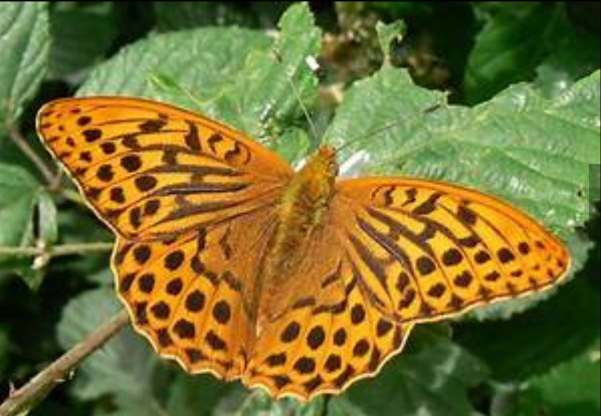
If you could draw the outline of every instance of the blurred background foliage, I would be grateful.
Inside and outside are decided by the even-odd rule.
[[[303,405],[291,399],[273,401],[260,392],[249,392],[236,383],[224,384],[208,376],[189,376],[172,363],[158,359],[144,339],[127,328],[92,356],[30,413],[37,415],[402,415],[583,416],[599,414],[600,410],[599,156],[599,2],[487,2],[477,3],[409,2],[209,3],[181,2],[5,2],[0,7],[0,399],[7,396],[12,385],[19,386],[119,310],[108,265],[111,235],[82,203],[67,178],[56,178],[57,169],[35,137],[34,116],[39,106],[50,99],[74,95],[115,94],[156,98],[198,110],[245,130],[296,164],[322,140],[312,136],[289,82],[292,78],[316,125],[317,136],[338,146],[359,137],[340,156],[344,175],[381,173],[408,174],[462,183],[504,197],[541,220],[567,241],[575,260],[574,274],[557,291],[480,310],[454,322],[419,326],[402,354],[389,362],[375,379],[358,383],[341,396],[319,398]],[[305,57],[316,56],[320,68],[312,72]],[[391,127],[375,135],[369,133],[392,123]]]

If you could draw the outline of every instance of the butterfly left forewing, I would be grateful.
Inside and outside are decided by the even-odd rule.
[[[570,267],[570,256],[562,243],[528,215],[497,199],[472,190],[444,183],[402,178],[370,178],[339,181],[333,208],[341,219],[338,223],[344,234],[347,248],[366,286],[373,295],[374,305],[396,322],[411,322],[436,320],[465,311],[477,305],[520,296],[549,287],[565,276]]]
[[[158,238],[177,234],[196,225],[222,221],[240,214],[257,209],[266,201],[275,199],[292,174],[290,166],[274,153],[254,142],[242,133],[197,114],[165,104],[141,99],[113,97],[88,97],[57,100],[45,105],[38,114],[37,127],[44,144],[67,169],[99,216],[119,234],[128,239]]]

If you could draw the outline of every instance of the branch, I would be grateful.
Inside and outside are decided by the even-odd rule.
[[[54,387],[68,379],[70,371],[90,354],[99,348],[107,341],[119,332],[129,321],[129,316],[126,310],[122,310],[87,336],[84,340],[77,344],[20,388],[10,393],[9,397],[0,405],[0,416],[16,415],[27,411],[32,408],[44,398]]]
[[[22,256],[39,256],[46,255],[52,257],[76,254],[82,254],[92,252],[97,252],[110,251],[113,246],[113,242],[96,242],[94,243],[80,243],[66,244],[47,247],[43,247],[27,246],[23,247],[13,246],[0,246],[0,255]]]
[[[27,140],[13,123],[8,123],[7,128],[10,136],[12,140],[19,148],[32,162],[38,169],[48,184],[53,186],[55,183],[55,175],[29,144]]]
[[[88,208],[85,201],[79,193],[79,192],[66,188],[68,189],[59,188],[58,193],[64,198],[68,200],[84,207]]]

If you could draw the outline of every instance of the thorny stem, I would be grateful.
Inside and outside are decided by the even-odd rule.
[[[0,405],[0,416],[10,416],[24,413],[33,407],[43,399],[54,387],[68,379],[72,370],[83,360],[120,331],[130,321],[127,311],[123,309],[87,336],[84,340],[77,344],[20,388],[10,393],[8,398]]]
[[[49,255],[50,257],[54,257],[75,254],[80,254],[92,252],[99,252],[110,251],[113,246],[113,242],[98,242],[94,243],[80,243],[66,244],[47,247],[36,247],[32,246],[22,247],[6,247],[0,246],[0,255],[7,255],[23,257],[24,256],[34,256]]]

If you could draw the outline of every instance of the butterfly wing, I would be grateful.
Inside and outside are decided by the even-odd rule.
[[[269,302],[274,308],[284,310],[266,325],[257,341],[242,380],[247,386],[263,386],[276,398],[288,395],[306,400],[323,393],[338,393],[355,381],[376,374],[385,361],[401,350],[412,328],[412,323],[394,324],[377,309],[373,307],[352,263],[342,248],[338,233],[333,226],[326,226],[311,237],[305,248],[302,243],[296,249],[301,251],[304,261],[294,270],[288,270],[284,283],[280,286],[276,297]],[[328,218],[327,224],[335,224]]]
[[[38,112],[37,125],[39,134],[50,151],[65,166],[97,213],[120,235],[127,239],[169,238],[201,225],[219,222],[257,209],[277,197],[293,173],[289,165],[273,152],[254,142],[242,133],[196,114],[165,104],[139,99],[111,97],[92,97],[56,100],[46,105]]]
[[[37,126],[44,143],[69,172],[96,212],[118,235],[112,261],[118,292],[129,311],[135,328],[146,336],[160,354],[176,359],[189,372],[210,372],[227,379],[240,377],[246,366],[251,325],[243,311],[249,293],[253,293],[261,258],[272,233],[277,199],[292,175],[290,166],[278,156],[249,139],[244,134],[196,114],[164,104],[145,100],[111,97],[93,97],[57,100],[46,105],[38,113]]]
[[[336,227],[343,233],[341,240],[365,287],[373,304],[394,322],[412,322],[436,320],[465,311],[477,305],[507,298],[513,298],[549,287],[565,276],[570,266],[570,255],[560,241],[529,216],[498,199],[459,186],[422,180],[398,178],[369,178],[340,181],[337,185],[337,193],[332,204],[338,220]]]
[[[218,377],[228,380],[239,378],[245,372],[254,334],[254,326],[244,308],[257,278],[256,273],[267,247],[268,238],[274,219],[274,210],[265,209],[237,217],[229,221],[199,228],[194,232],[187,232],[171,240],[130,241],[119,238],[113,257],[113,266],[118,293],[128,309],[136,330],[146,336],[157,351],[163,356],[176,359],[187,371],[193,373],[210,372]]]

